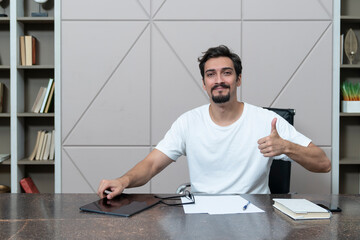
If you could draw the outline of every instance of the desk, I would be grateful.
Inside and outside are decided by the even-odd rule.
[[[171,207],[159,204],[150,209],[128,218],[81,212],[78,207],[98,199],[95,194],[0,194],[1,215],[0,220],[0,239],[119,239],[202,239],[329,239],[359,239],[360,233],[360,195],[303,195],[299,194],[293,195],[240,195],[265,211],[265,213],[241,214],[228,215],[184,214],[182,207]],[[274,197],[281,198],[305,198],[312,201],[338,201],[340,207],[343,211],[339,213],[334,213],[331,219],[318,220],[295,221],[275,210],[272,206]]]

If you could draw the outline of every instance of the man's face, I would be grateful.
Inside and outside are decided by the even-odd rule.
[[[225,103],[235,98],[236,100],[236,89],[241,83],[241,74],[237,80],[236,76],[236,72],[233,63],[231,59],[227,57],[210,58],[205,64],[204,69],[204,78],[203,87],[213,102],[218,104]]]

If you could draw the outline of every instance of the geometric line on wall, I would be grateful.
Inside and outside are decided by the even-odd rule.
[[[152,18],[156,18],[155,17],[160,10],[163,6],[167,0],[152,0],[152,8],[154,8],[156,9],[153,9],[153,13]],[[155,1],[156,3],[157,6],[155,6]]]
[[[84,180],[92,190],[95,194],[97,192],[91,185],[89,181],[86,178],[80,169],[70,155],[67,151],[66,148],[63,148],[64,151],[70,160],[70,161],[74,166],[79,173],[82,177]]]
[[[276,102],[279,97],[285,90],[290,83],[294,78],[294,77],[309,56],[314,49],[318,44],[330,27],[331,26],[331,22],[330,22],[315,43],[308,52],[290,77],[282,87],[275,97],[271,102],[269,106],[272,107]]]
[[[323,4],[323,0],[318,0],[319,3],[324,10],[327,14],[329,17],[330,20],[332,18],[332,14],[331,13],[324,3]]]
[[[149,144],[148,138],[149,134],[150,102],[150,65],[149,61],[150,55],[150,28],[147,29],[123,61],[96,99],[91,105],[72,133],[68,138],[65,145],[68,146],[73,145],[100,146],[113,145],[111,146],[128,145],[144,145]]]
[[[181,64],[188,74],[192,80],[202,93],[206,99],[208,97],[207,94],[199,84],[198,82],[199,82],[192,74],[191,72],[186,65],[174,48],[170,43],[168,40],[157,25],[155,23],[154,25],[160,34],[160,35],[169,47]]]
[[[150,11],[149,7],[147,11],[147,9],[144,5],[144,3],[141,3],[145,1],[148,5],[149,4],[148,1],[149,0],[137,0],[137,1],[139,5],[143,10],[146,15],[150,18]]]
[[[110,74],[107,78],[107,79],[102,85],[99,89],[97,93],[95,94],[93,98],[86,107],[85,109],[72,127],[68,133],[64,138],[63,136],[63,143],[65,143],[68,138],[71,134],[89,109],[90,107],[100,94],[104,88],[110,80],[117,70],[122,63],[131,51],[143,34],[148,27],[149,25],[149,23],[147,23],[140,33],[136,38],[129,48]]]
[[[205,94],[207,100],[207,95],[203,90],[202,77],[200,73],[197,60],[201,53],[210,47],[221,45],[219,44],[227,45],[236,52],[240,53],[241,39],[241,21],[197,21],[193,22],[187,21],[154,21],[161,37],[165,39],[166,43],[180,60],[182,64],[192,77],[193,81],[200,87],[202,92]],[[197,41],[194,41],[194,32],[197,32]],[[231,31],[232,36],[231,38],[227,37],[228,31]],[[181,36],[181,40],[179,42],[179,36]],[[212,29],[218,29],[215,31]]]

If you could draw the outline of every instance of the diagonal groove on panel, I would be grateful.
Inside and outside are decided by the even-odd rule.
[[[186,66],[184,62],[180,57],[179,55],[175,50],[168,40],[167,40],[165,36],[161,31],[158,26],[154,23],[154,25],[160,34],[161,36],[169,47],[179,61],[191,78],[192,80],[206,98],[208,97],[201,86],[199,86],[198,81],[191,73],[191,72]]]
[[[82,177],[92,190],[95,194],[96,193],[95,189],[92,187],[90,183],[84,175],[80,169],[70,155],[67,151],[66,148],[63,148],[64,151],[69,158],[72,163]]]
[[[91,106],[95,101],[98,97],[102,91],[108,83],[119,67],[123,62],[129,54],[134,47],[145,31],[149,25],[149,23],[147,23],[143,30],[140,33],[128,50],[123,57],[116,66],[102,86],[100,87],[98,92],[95,94],[94,98],[90,101],[88,105],[73,126],[66,136],[63,140],[63,143],[65,143],[74,130],[82,119]]]
[[[293,74],[291,75],[289,79],[284,85],[279,92],[275,97],[273,101],[270,103],[269,107],[272,107],[290,83],[294,78],[294,77],[304,63],[323,37],[330,27],[331,25],[331,21],[328,25],[317,40],[313,46],[305,56],[304,58],[299,65],[295,70]]]
[[[319,3],[324,10],[326,12],[330,19],[332,18],[332,15],[328,10],[324,4],[322,0],[318,0]]]
[[[163,2],[155,12],[152,17],[152,18],[156,18],[155,17],[161,9],[163,6],[167,1],[168,0],[164,0]]]
[[[141,0],[137,0],[137,4],[138,3],[140,7],[144,12],[147,16],[148,17],[150,18],[150,15],[149,14],[143,5],[140,1]]]

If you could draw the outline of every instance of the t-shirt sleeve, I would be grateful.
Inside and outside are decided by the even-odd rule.
[[[283,118],[279,116],[278,118],[277,125],[277,129],[280,136],[282,138],[305,147],[309,145],[309,144],[313,141],[299,132],[290,124],[284,119]],[[276,159],[291,160],[287,155],[283,154],[278,156],[274,157]]]
[[[187,126],[185,117],[181,116],[174,122],[164,137],[158,144],[155,148],[157,149],[166,155],[170,158],[175,161],[181,156],[186,154],[186,126]]]

